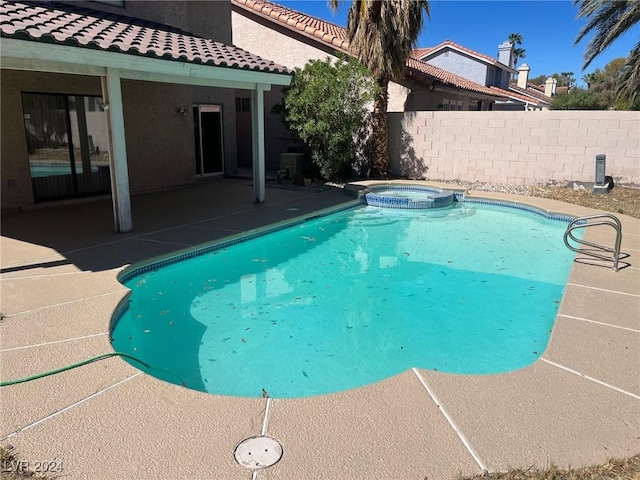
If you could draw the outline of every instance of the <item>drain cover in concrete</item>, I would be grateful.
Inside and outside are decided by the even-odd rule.
[[[236,448],[234,454],[236,461],[241,465],[246,468],[254,470],[270,467],[276,463],[281,459],[283,452],[282,446],[276,439],[266,436],[258,436],[246,439],[239,443]]]

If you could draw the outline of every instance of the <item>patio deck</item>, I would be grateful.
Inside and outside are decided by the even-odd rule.
[[[547,351],[537,362],[525,369],[499,375],[468,376],[413,369],[385,381],[341,393],[301,399],[252,399],[211,395],[164,383],[135,369],[120,358],[112,358],[49,377],[0,389],[1,410],[0,443],[15,445],[19,457],[34,467],[37,462],[62,461],[64,478],[115,479],[371,479],[450,479],[482,471],[553,464],[573,467],[640,453],[640,220],[620,215],[623,226],[622,250],[627,253],[629,266],[617,273],[591,262],[574,262]],[[267,189],[266,204],[252,204],[251,180],[218,179],[195,186],[132,197],[133,233],[113,234],[111,202],[104,200],[6,214],[2,216],[0,355],[2,380],[21,378],[112,351],[109,341],[109,323],[114,310],[127,291],[115,278],[125,265],[298,216],[352,200],[338,189],[317,193]],[[236,463],[232,452],[241,440],[264,433],[281,441],[285,453],[278,464],[253,474]],[[481,196],[522,202],[573,216],[592,214],[593,210],[539,198],[477,193]],[[589,229],[585,238],[612,242],[612,233],[604,228]]]

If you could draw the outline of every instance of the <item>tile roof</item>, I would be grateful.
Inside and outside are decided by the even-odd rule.
[[[490,89],[496,93],[509,98],[519,101],[538,106],[543,107],[549,106],[551,102],[550,101],[546,101],[530,96],[519,93],[511,89],[509,90],[505,90],[491,85]]]
[[[411,56],[417,59],[421,59],[433,50],[433,47],[425,47],[421,48],[418,48],[413,50]]]
[[[264,0],[231,0],[232,6],[236,6],[258,14],[263,17],[276,22],[292,30],[305,34],[341,50],[348,53],[349,46],[346,36],[346,28],[337,25],[286,7]]]
[[[527,89],[533,89],[537,90],[543,93],[545,88],[544,85],[536,85],[531,83],[527,83]],[[517,86],[517,85],[515,82],[514,84]]]
[[[501,93],[497,92],[492,89],[445,70],[437,67],[415,58],[410,58],[407,62],[407,67],[424,74],[431,76],[444,84],[472,92],[490,96],[503,98],[506,97],[506,92]]]
[[[413,55],[422,60],[426,56],[448,48],[454,49],[475,57],[512,73],[518,73],[515,69],[500,62],[494,58],[479,52],[470,49],[449,40],[447,40],[434,47],[414,50]]]
[[[291,74],[290,69],[252,54],[242,49],[204,38],[168,26],[124,16],[111,14],[80,7],[72,4],[59,4],[0,0],[0,30],[2,38],[7,38],[72,46],[180,62],[280,74]]]
[[[273,23],[277,23],[285,26],[292,30],[301,32],[319,41],[349,53],[349,44],[346,38],[346,29],[339,26],[265,0],[231,0],[232,5],[254,12]],[[415,58],[410,58],[407,62],[407,68],[416,72],[433,78],[448,86],[459,88],[472,92],[502,98],[504,95],[497,94],[486,87],[444,70],[421,61]],[[420,49],[420,51],[432,49]]]
[[[523,89],[513,84],[509,84],[509,90],[518,93],[531,97],[539,101],[547,104],[551,104],[552,98],[547,96],[535,88],[528,87],[527,89]]]

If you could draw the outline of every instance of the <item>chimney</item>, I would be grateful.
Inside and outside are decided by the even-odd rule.
[[[501,63],[510,67],[513,67],[513,44],[507,41],[498,46],[499,50],[498,55],[498,61]]]
[[[556,92],[557,82],[557,80],[551,77],[548,77],[545,83],[545,95],[549,97],[555,96]]]
[[[526,63],[523,63],[518,69],[518,73],[517,86],[523,89],[526,89],[527,87],[530,68]]]

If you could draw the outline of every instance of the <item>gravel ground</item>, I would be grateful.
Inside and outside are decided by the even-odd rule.
[[[640,188],[633,186],[617,186],[605,194],[597,193],[593,193],[591,189],[575,189],[571,187],[548,186],[550,187],[532,187],[531,191],[532,195],[566,202],[614,213],[624,214],[636,218],[640,218]]]
[[[552,183],[542,186],[531,186],[476,182],[454,181],[444,181],[444,182],[471,190],[490,192],[508,193],[526,196],[533,196],[553,199],[610,212],[628,215],[640,219],[640,185],[617,185],[607,193],[592,193],[593,184],[577,182],[571,182],[562,184]],[[278,181],[268,181],[266,187],[315,192],[320,192],[330,188],[341,187],[343,184],[316,182],[307,187],[295,185],[292,180],[286,180]]]

